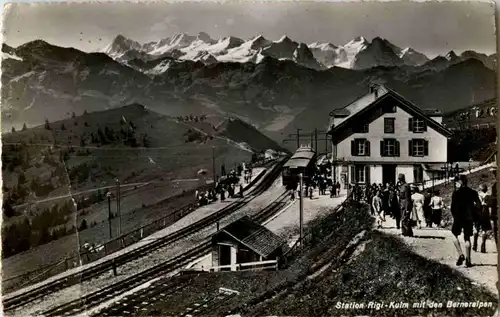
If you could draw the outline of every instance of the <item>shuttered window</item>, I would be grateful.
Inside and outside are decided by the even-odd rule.
[[[429,154],[429,145],[427,140],[423,139],[411,139],[413,140],[409,140],[409,154],[410,156],[419,157],[428,156]]]
[[[350,176],[351,174],[350,181],[352,183],[369,183],[370,175],[369,165],[352,165],[350,169]]]
[[[370,141],[369,141],[365,139],[355,139],[351,141],[351,155],[354,156],[370,156]]]
[[[380,141],[380,155],[383,157],[399,157],[400,155],[400,142],[395,139],[384,139]]]
[[[422,133],[426,131],[427,131],[427,125],[424,119],[418,118],[409,118],[408,126],[408,130],[413,132],[416,133]]]

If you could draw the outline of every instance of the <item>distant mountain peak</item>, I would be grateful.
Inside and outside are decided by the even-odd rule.
[[[452,50],[450,51],[446,54],[445,58],[449,60],[454,60],[458,57],[456,53]]]
[[[314,42],[309,45],[310,48],[318,48],[324,50],[334,50],[338,48],[339,47],[333,44],[328,42],[322,43],[318,42]]]
[[[284,35],[277,41],[277,43],[281,43],[285,42],[290,43],[294,42],[286,35]]]
[[[358,36],[356,37],[349,42],[348,43],[348,44],[357,43],[366,43],[367,45],[368,41],[362,36]]]

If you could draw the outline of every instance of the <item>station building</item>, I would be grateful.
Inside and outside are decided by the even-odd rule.
[[[212,236],[212,251],[211,256],[213,269],[224,265],[224,268],[214,270],[219,271],[234,271],[238,270],[238,265],[248,263],[276,260],[283,254],[283,247],[286,243],[284,240],[265,227],[251,220],[248,216],[244,216],[220,230]],[[246,270],[249,267],[245,266]]]
[[[442,124],[442,113],[435,110],[423,110],[396,92],[382,85],[371,85],[368,93],[340,109],[331,112],[328,132],[332,140],[332,164],[334,177],[341,182],[345,189],[349,184],[396,183],[398,174],[404,174],[407,182],[420,182],[439,177],[447,164],[448,140],[453,133]]]

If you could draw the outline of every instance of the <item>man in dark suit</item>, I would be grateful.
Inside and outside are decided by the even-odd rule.
[[[413,205],[412,205],[410,185],[406,183],[404,174],[398,174],[398,184],[399,204],[401,216],[401,225],[402,235],[412,237],[413,233],[411,225],[411,214]]]
[[[456,265],[458,266],[462,265],[465,259],[466,266],[471,268],[471,244],[470,239],[473,234],[473,225],[477,219],[478,211],[481,206],[481,203],[477,192],[467,186],[467,179],[465,175],[460,175],[455,178],[455,190],[452,195],[451,207],[451,211],[453,218],[452,232],[455,237],[453,241],[459,255]],[[463,231],[465,246],[465,256],[464,256],[458,236],[462,234]]]

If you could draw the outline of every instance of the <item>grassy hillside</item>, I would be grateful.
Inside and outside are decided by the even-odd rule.
[[[96,217],[95,212],[106,212],[95,206],[105,205],[105,194],[110,189],[114,192],[115,179],[119,179],[122,185],[132,185],[123,189],[133,192],[133,203],[127,203],[121,213],[131,211],[177,193],[203,184],[212,179],[212,152],[215,158],[216,168],[219,174],[221,164],[225,164],[228,169],[243,161],[250,161],[253,149],[278,148],[276,144],[264,137],[264,144],[260,132],[254,129],[245,129],[243,133],[249,137],[247,147],[240,146],[241,138],[238,129],[217,131],[204,117],[180,120],[155,113],[138,104],[134,104],[124,107],[81,115],[69,114],[67,119],[20,131],[3,135],[3,169],[5,202],[4,207],[4,228],[7,232],[4,241],[10,240],[9,247],[4,249],[4,256],[8,256],[48,242],[74,232],[78,229],[85,230],[106,219],[102,216]],[[161,190],[161,195],[152,187],[140,188],[152,183]],[[11,242],[18,236],[24,237],[22,241]],[[69,199],[72,195],[75,199],[76,207]],[[204,168],[206,173],[197,173]],[[231,139],[234,133],[236,140]]]
[[[448,154],[451,161],[467,161],[471,158],[474,160],[482,161],[488,158],[492,151],[496,148],[494,144],[497,136],[496,127],[491,127],[493,128],[459,130],[453,132],[454,134],[449,141],[448,148]]]
[[[329,213],[310,224],[314,236],[302,251],[297,251],[286,269],[254,272],[248,271],[215,273],[176,277],[173,281],[187,280],[189,285],[170,296],[152,302],[145,311],[133,310],[134,314],[141,316],[158,316],[182,314],[198,303],[217,296],[221,287],[238,291],[238,295],[213,305],[209,302],[203,316],[227,316],[231,315],[252,316],[472,316],[491,316],[497,307],[495,296],[483,287],[471,284],[470,280],[447,266],[424,258],[416,254],[398,238],[372,230],[372,220],[366,205],[350,202],[343,211]],[[447,308],[446,303],[451,300],[458,302],[480,301],[493,303],[493,308],[472,309],[462,308]],[[340,309],[337,303],[364,303],[363,308]],[[410,306],[406,308],[392,308],[391,303],[407,302]],[[349,245],[361,231],[367,232],[357,243]],[[413,303],[421,303],[425,301],[425,305],[413,308]],[[442,308],[433,307],[439,303],[445,304]],[[367,306],[370,301],[380,305]]]

